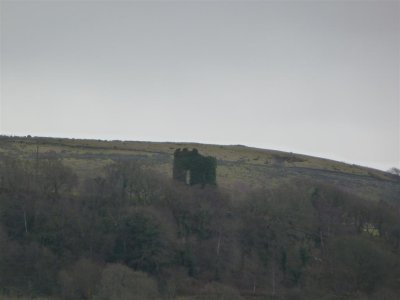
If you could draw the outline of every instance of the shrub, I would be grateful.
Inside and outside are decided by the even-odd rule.
[[[139,271],[135,271],[123,265],[117,264],[108,264],[102,273],[100,285],[98,289],[96,300],[151,300],[160,299],[156,282],[145,273]]]

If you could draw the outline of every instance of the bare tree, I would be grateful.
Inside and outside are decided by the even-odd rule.
[[[101,279],[97,297],[97,299],[117,300],[156,300],[160,299],[159,294],[155,280],[150,277],[145,273],[133,270],[124,265],[118,264],[108,264],[104,269],[101,275]]]

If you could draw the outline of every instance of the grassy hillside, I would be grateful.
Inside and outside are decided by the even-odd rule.
[[[218,185],[234,193],[238,190],[256,187],[272,187],[295,178],[318,180],[329,184],[333,184],[345,190],[367,199],[376,201],[380,200],[397,201],[400,194],[400,184],[398,179],[391,174],[377,170],[356,165],[351,165],[331,160],[292,153],[247,147],[240,145],[231,145],[227,146],[189,143],[118,141],[86,140],[76,139],[17,137],[4,137],[0,137],[0,155],[4,154],[33,159],[37,157],[56,156],[62,158],[64,163],[72,168],[82,178],[97,176],[102,171],[104,167],[114,160],[139,160],[148,164],[153,168],[168,176],[172,176],[172,168],[173,152],[178,148],[197,148],[201,154],[215,156],[218,162],[217,175]]]
[[[26,297],[30,299],[97,300],[211,300],[260,300],[324,299],[335,300],[355,299],[360,300],[396,299],[400,292],[400,183],[397,177],[380,171],[302,155],[237,146],[226,146],[195,144],[78,140],[69,139],[0,137],[0,298]],[[171,179],[173,154],[176,148],[198,148],[200,154],[215,156],[217,160],[217,185],[188,185]]]

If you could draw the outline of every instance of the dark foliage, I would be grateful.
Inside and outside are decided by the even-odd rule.
[[[65,299],[131,299],[130,294],[135,293],[144,299],[172,299],[184,295],[196,295],[197,299],[314,299],[378,299],[383,295],[391,297],[400,293],[398,282],[400,277],[400,207],[386,202],[369,202],[346,193],[335,187],[303,181],[294,181],[273,189],[252,191],[240,198],[231,198],[214,185],[187,185],[163,177],[134,161],[117,162],[110,165],[96,178],[78,178],[58,158],[44,158],[28,161],[7,158],[0,161],[0,285],[2,294],[23,295],[29,296],[50,295]],[[123,278],[125,284],[114,278]]]

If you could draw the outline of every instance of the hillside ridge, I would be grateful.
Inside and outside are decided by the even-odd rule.
[[[395,200],[400,191],[398,178],[390,173],[375,169],[313,156],[288,152],[238,145],[220,145],[189,142],[158,142],[84,139],[57,138],[43,137],[20,137],[0,136],[0,155],[16,155],[22,158],[33,159],[38,155],[41,157],[56,156],[62,159],[82,177],[89,177],[114,160],[139,160],[147,163],[162,173],[172,177],[172,166],[173,152],[178,148],[197,148],[201,154],[215,156],[218,162],[217,175],[217,181],[219,185],[231,190],[239,185],[251,187],[268,187],[275,186],[292,179],[317,179],[326,183],[339,186],[360,196],[374,200],[388,199]]]

